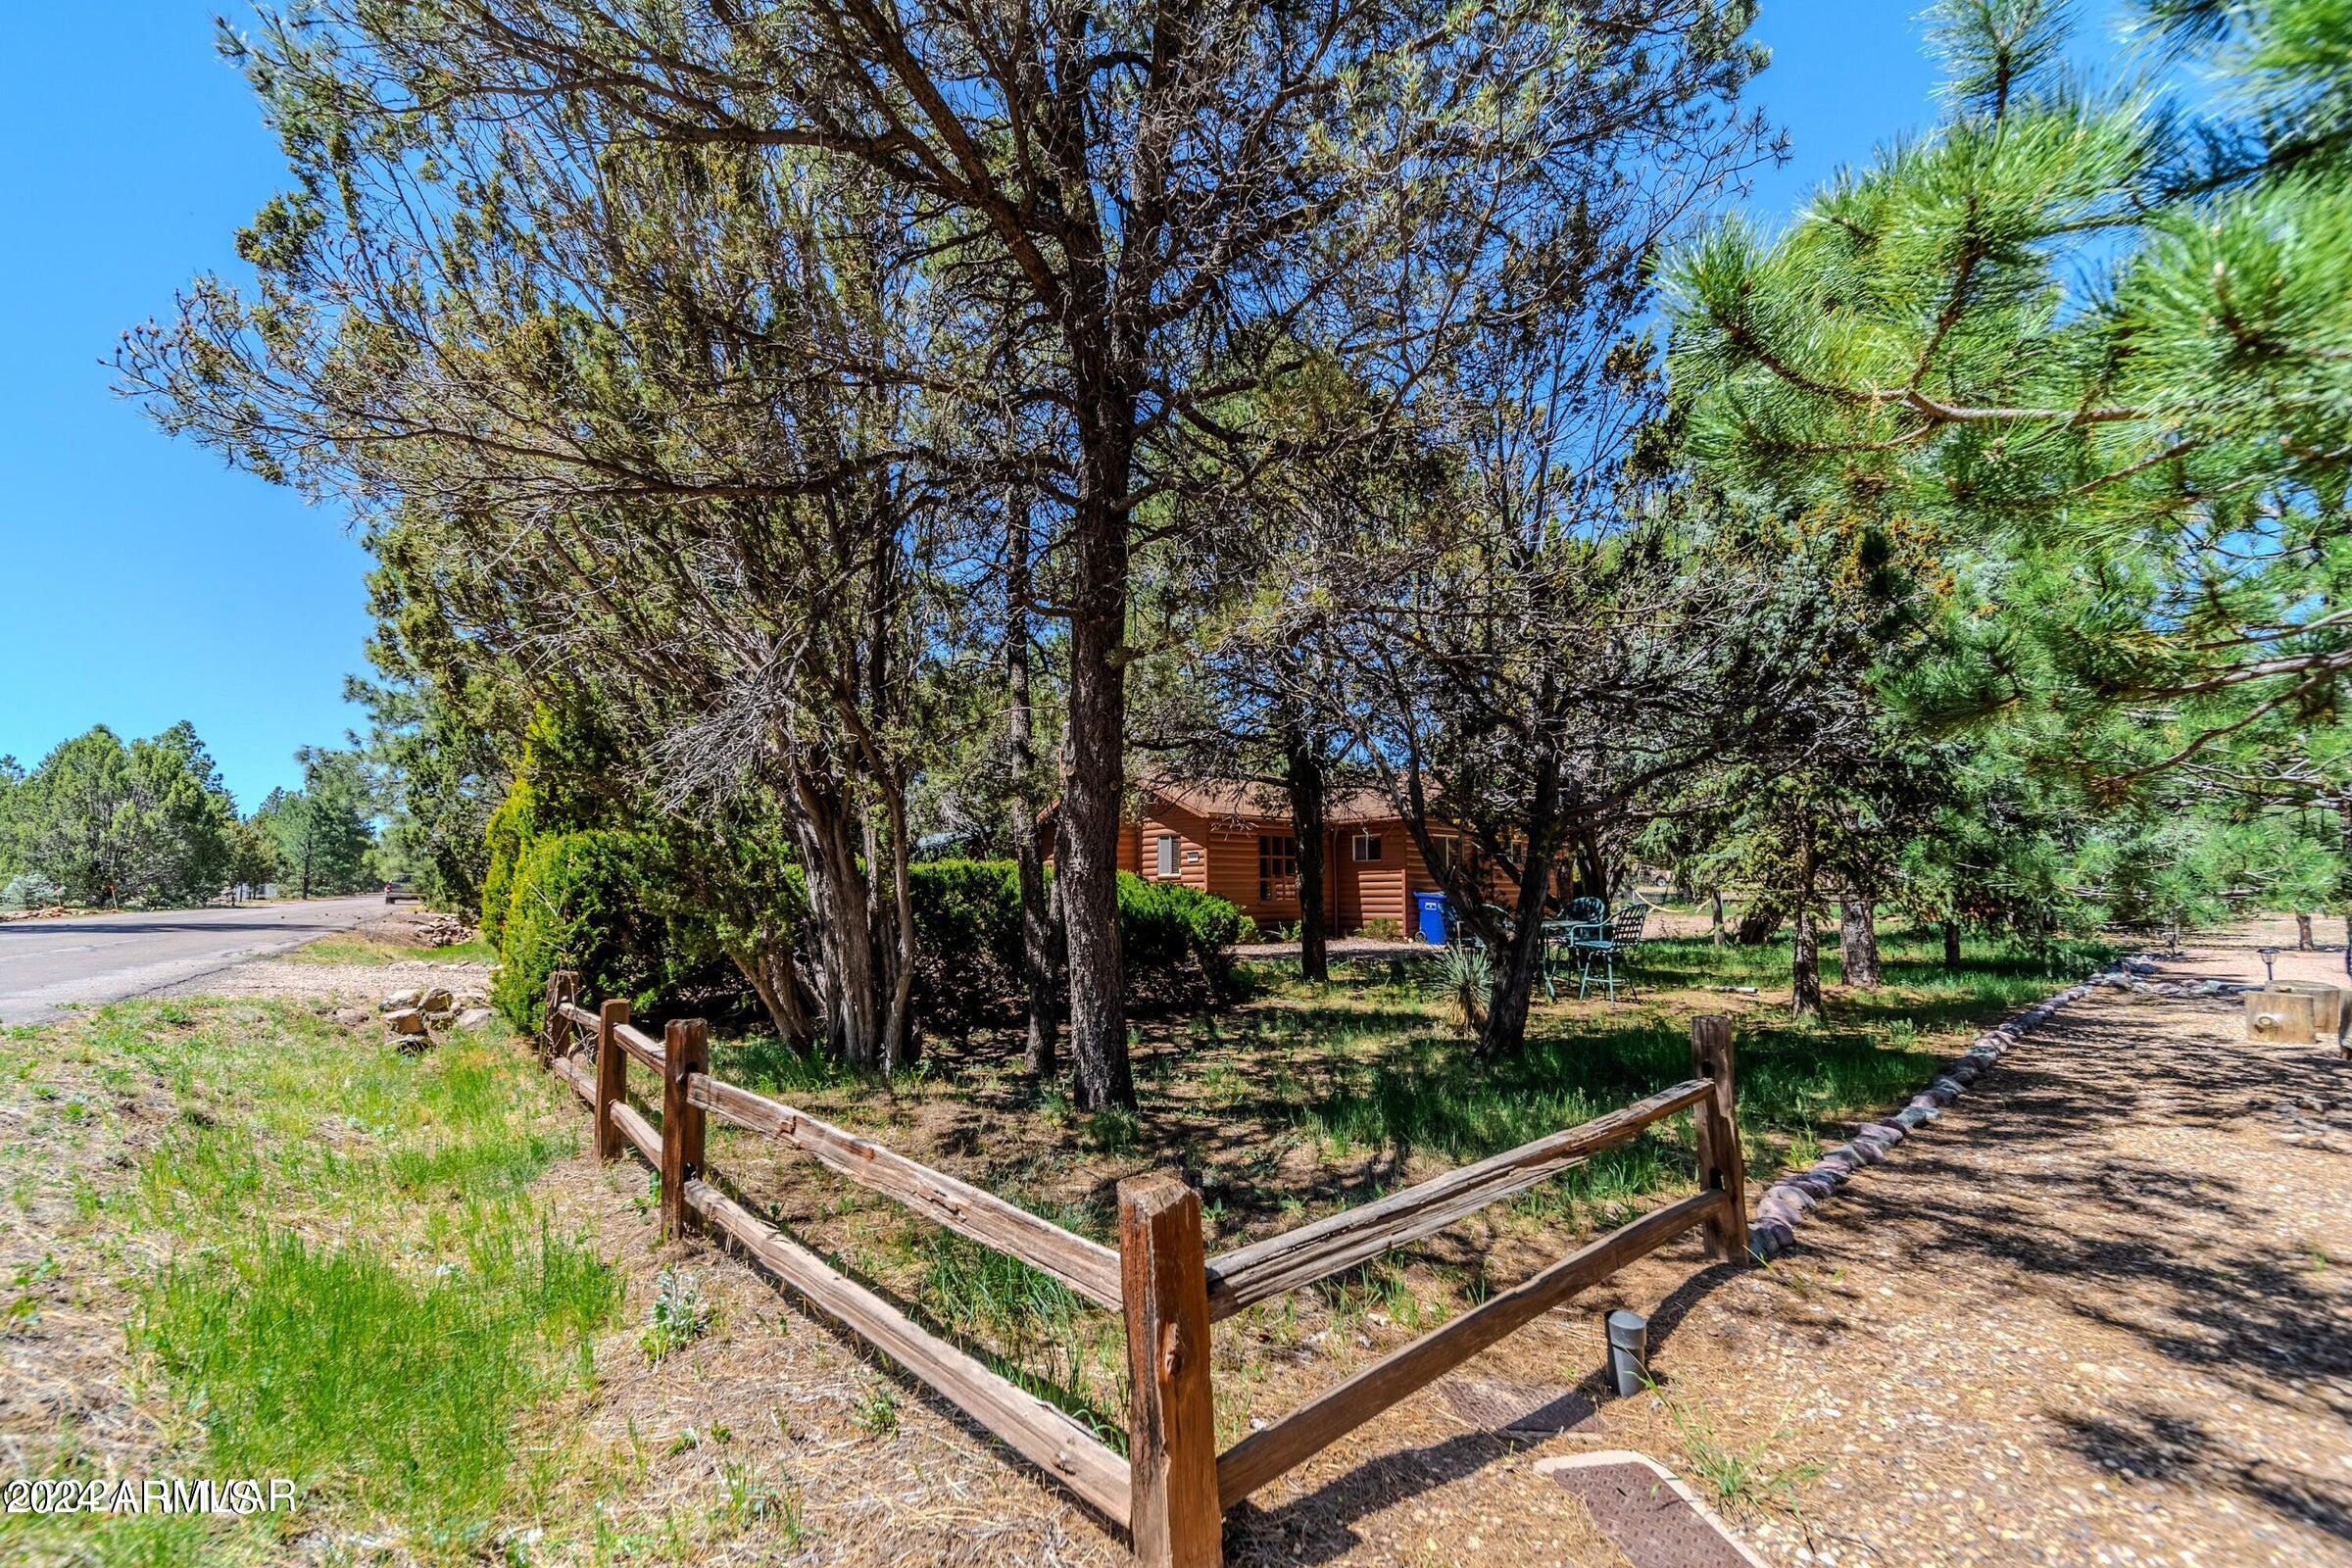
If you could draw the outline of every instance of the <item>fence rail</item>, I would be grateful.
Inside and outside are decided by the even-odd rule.
[[[1153,1568],[1216,1568],[1223,1514],[1245,1497],[1542,1313],[1692,1228],[1703,1228],[1717,1259],[1745,1259],[1745,1209],[1729,1020],[1711,1016],[1691,1025],[1693,1077],[1609,1114],[1274,1237],[1206,1258],[1199,1197],[1172,1175],[1145,1176],[1120,1183],[1118,1250],[1083,1238],[987,1192],[792,1106],[711,1076],[703,1022],[672,1019],[659,1042],[632,1024],[626,1000],[581,1005],[576,973],[550,977],[540,1046],[546,1063],[591,1106],[599,1156],[613,1159],[632,1147],[661,1173],[662,1220],[678,1236],[698,1231],[731,1240],[818,1308],[898,1363],[1129,1534],[1138,1559]],[[1315,1283],[1519,1193],[1688,1108],[1694,1113],[1700,1192],[1613,1231],[1364,1368],[1221,1453],[1216,1450],[1209,1326],[1257,1301]],[[710,1181],[704,1157],[707,1117],[784,1144],[949,1229],[1022,1261],[1125,1319],[1132,1385],[1125,1459],[1055,1405],[1029,1394],[746,1209]],[[662,1077],[659,1123],[628,1101],[626,1069],[632,1059]]]

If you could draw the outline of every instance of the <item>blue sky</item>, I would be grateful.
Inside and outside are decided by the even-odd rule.
[[[107,5],[19,7],[0,98],[0,186],[13,210],[0,239],[0,296],[9,302],[0,352],[0,749],[30,765],[58,742],[102,721],[126,734],[150,734],[184,716],[195,723],[246,809],[272,786],[297,784],[296,746],[337,742],[362,716],[340,699],[344,675],[364,670],[366,557],[338,516],[224,465],[191,443],[166,438],[111,393],[106,359],[122,328],[169,310],[174,289],[206,269],[235,273],[231,235],[279,182],[283,168],[241,81],[213,51],[213,5],[166,0],[111,0]],[[1754,97],[1793,135],[1792,164],[1757,174],[1751,205],[1760,219],[1777,222],[1838,165],[1866,157],[1878,141],[1932,118],[1933,72],[1921,52],[1913,6],[1891,0],[1766,0],[1759,34],[1777,53]]]

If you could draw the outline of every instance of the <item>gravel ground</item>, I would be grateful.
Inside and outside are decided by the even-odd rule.
[[[1978,1080],[1970,1094],[1806,1219],[1794,1250],[1765,1269],[1708,1267],[1686,1241],[1525,1329],[1253,1498],[1228,1531],[1228,1557],[1242,1562],[1619,1564],[1623,1560],[1532,1466],[1542,1454],[1625,1446],[1660,1457],[1725,1512],[1771,1564],[2316,1567],[2352,1563],[2352,1066],[2325,1045],[2249,1045],[2239,1002],[2099,992],[2063,1010]],[[1611,1399],[1599,1388],[1600,1314],[1620,1304],[1648,1313],[1659,1395]],[[2260,979],[2257,943],[2292,944],[2291,921],[2192,947],[2158,977]],[[1273,1378],[1257,1404],[1270,1417],[1346,1370],[1324,1363]],[[2343,980],[2341,951],[2280,956],[2278,976]]]
[[[2311,1565],[2352,1563],[2352,1070],[2332,1045],[2263,1045],[2243,1039],[2242,1003],[2100,992],[2068,1008],[2003,1058],[1962,1101],[1809,1218],[1788,1259],[1706,1294],[1669,1325],[1658,1366],[1711,1407],[1730,1446],[1769,1440],[1787,1460],[1826,1466],[1775,1510],[1750,1511],[1751,1541],[1775,1563]],[[2253,945],[2279,935],[2268,928],[2190,950],[2158,977],[2259,979]],[[2344,978],[2339,952],[2282,956],[2280,977]]]
[[[325,1000],[372,1008],[386,994],[437,986],[459,993],[487,994],[490,983],[489,966],[482,963],[403,961],[382,964],[316,963],[265,959],[253,961],[210,976],[174,994],[231,997],[268,997]]]
[[[287,958],[263,958],[214,973],[165,994],[321,1000],[371,1011],[386,994],[439,987],[463,995],[487,996],[491,982],[491,966],[483,962],[405,959],[382,963],[318,962]],[[351,936],[401,945],[419,945],[430,940],[419,936],[420,927],[442,918],[416,906],[404,906],[354,930]]]

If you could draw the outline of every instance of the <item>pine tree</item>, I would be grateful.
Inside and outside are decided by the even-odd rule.
[[[1934,38],[1945,61],[1946,120],[1826,188],[1778,240],[1729,222],[1684,253],[1670,277],[1677,310],[1672,364],[1695,454],[1723,477],[1793,501],[1918,526],[1950,583],[1950,655],[1914,681],[1911,697],[1943,713],[2037,706],[2063,718],[2046,735],[2112,787],[2218,755],[2276,714],[2282,749],[2253,766],[2274,775],[2297,761],[2297,730],[2334,721],[2352,666],[2352,520],[2344,506],[2352,450],[2352,2],[2181,0],[2155,8],[2144,35],[2158,62],[2184,57],[2219,80],[2201,121],[2140,79],[2090,86],[2064,66],[2068,8],[2049,0],[1950,0],[1934,14]]]

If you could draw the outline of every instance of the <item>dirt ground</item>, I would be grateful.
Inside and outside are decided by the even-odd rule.
[[[1736,1516],[1751,1544],[1773,1563],[2308,1565],[2352,1562],[2352,1069],[2333,1045],[2256,1045],[2243,1039],[2241,1002],[2100,993],[2070,1007],[2009,1054],[1955,1105],[1807,1219],[1793,1253],[1761,1271],[1700,1273],[1676,1291],[1650,1268],[1624,1278],[1619,1295],[1653,1313],[1654,1368],[1705,1412],[1725,1449],[1797,1471]],[[2292,945],[2292,922],[2273,922],[2196,944],[2158,976],[2260,980],[2259,944]],[[1653,1398],[1611,1403],[1594,1421],[1613,1443],[1653,1452],[1690,1475],[1692,1445]],[[2340,951],[2279,956],[2279,977],[2344,980]],[[1426,1453],[1446,1451],[1437,1400],[1422,1399]],[[1600,1298],[1572,1311],[1590,1348]],[[1429,1460],[1398,1449],[1382,1462],[1427,1473]]]

